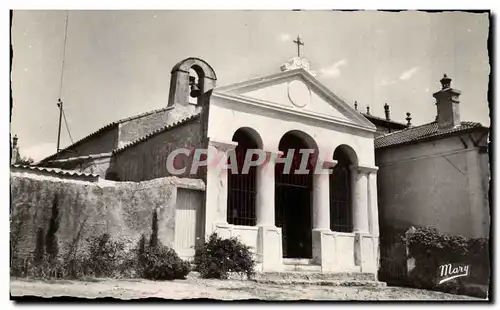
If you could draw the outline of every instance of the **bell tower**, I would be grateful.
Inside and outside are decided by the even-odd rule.
[[[195,105],[199,106],[207,102],[213,89],[215,88],[217,79],[214,71],[210,65],[201,59],[190,57],[176,64],[171,71],[171,78],[169,96],[168,106],[180,105],[184,106]]]

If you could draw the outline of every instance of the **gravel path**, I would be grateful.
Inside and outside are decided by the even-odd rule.
[[[104,279],[89,281],[58,280],[44,281],[39,280],[17,279],[12,278],[10,286],[11,290],[11,296],[20,296],[27,295],[45,297],[69,296],[87,298],[110,297],[128,300],[151,297],[170,299],[190,299],[205,298],[227,300],[246,300],[251,299],[274,300],[411,300],[480,300],[476,298],[431,291],[397,287],[368,288],[358,287],[331,287],[310,285],[306,286],[296,285],[274,285],[258,284],[251,281],[229,280],[221,281],[190,278],[183,280],[157,282],[145,280],[126,280]]]

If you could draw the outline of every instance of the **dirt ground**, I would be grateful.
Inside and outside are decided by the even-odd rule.
[[[258,284],[252,281],[230,280],[223,281],[219,280],[193,279],[157,282],[145,280],[127,280],[105,279],[86,281],[54,280],[47,281],[12,278],[10,286],[11,296],[20,296],[27,295],[45,297],[69,296],[85,298],[110,297],[127,300],[151,297],[176,300],[185,299],[195,299],[204,298],[226,300],[248,300],[252,299],[269,300],[416,300],[481,300],[473,297],[455,295],[431,291],[397,287],[382,287],[378,288],[360,287],[341,287],[290,285],[272,285]]]

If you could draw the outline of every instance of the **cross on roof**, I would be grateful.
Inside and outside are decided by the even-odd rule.
[[[304,46],[304,42],[300,39],[300,36],[298,35],[296,40],[292,41],[296,44],[297,44],[297,54],[300,59],[300,47],[301,45]]]

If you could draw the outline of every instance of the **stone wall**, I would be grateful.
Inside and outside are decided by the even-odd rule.
[[[114,238],[124,241],[129,248],[135,247],[142,233],[150,236],[153,210],[157,208],[159,233],[159,241],[168,246],[173,246],[175,226],[175,207],[174,194],[178,187],[196,190],[204,190],[204,184],[201,180],[181,179],[174,177],[162,178],[139,183],[131,182],[114,182],[101,179],[97,182],[63,179],[58,176],[49,176],[32,173],[11,172],[11,247],[16,248],[17,256],[24,257],[35,249],[36,232],[40,227],[47,233],[54,197],[58,197],[60,225],[57,234],[61,254],[65,253],[81,231],[79,248],[86,250],[86,240],[90,237],[98,236],[104,233],[109,233]]]
[[[118,125],[113,126],[113,127],[106,129],[85,141],[77,145],[70,148],[66,151],[62,151],[58,156],[58,159],[76,157],[85,155],[107,153],[112,152],[116,148],[118,136]]]
[[[119,125],[119,141],[118,147],[122,147],[150,133],[167,125],[167,121],[168,121],[171,110],[165,110],[159,111],[155,113],[140,117],[131,119]]]
[[[188,122],[172,128],[164,132],[151,137],[146,140],[117,153],[115,156],[114,166],[110,168],[117,173],[120,180],[129,181],[140,181],[163,177],[171,176],[167,170],[166,166],[167,158],[172,151],[179,148],[193,149],[201,147],[203,139],[200,118],[196,118]],[[182,177],[189,177],[189,168],[186,172]],[[201,177],[202,173],[200,168],[200,173],[190,177]],[[184,164],[188,165],[186,157]],[[182,159],[182,154],[177,156]]]
[[[119,135],[118,148],[122,147],[141,138],[154,131],[170,125],[194,114],[200,110],[195,106],[187,108],[182,106],[177,106],[166,109],[157,111],[157,112],[128,120],[119,125]]]

